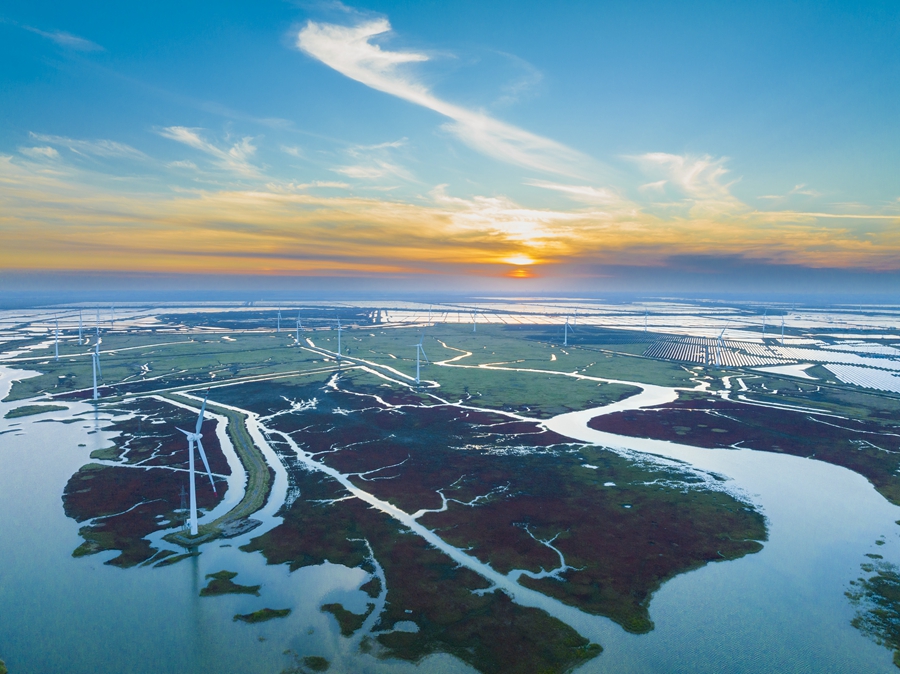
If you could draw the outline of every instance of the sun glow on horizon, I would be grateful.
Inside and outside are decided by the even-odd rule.
[[[516,266],[526,266],[536,264],[536,260],[525,254],[515,254],[502,259],[502,262]]]

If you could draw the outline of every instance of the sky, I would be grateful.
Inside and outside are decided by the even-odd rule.
[[[52,279],[107,285],[122,277],[152,288],[155,278],[274,287],[341,279],[341,287],[527,292],[707,289],[897,292],[900,269],[900,3],[890,2],[440,2],[74,3],[7,0],[0,11],[0,277],[20,288]]]

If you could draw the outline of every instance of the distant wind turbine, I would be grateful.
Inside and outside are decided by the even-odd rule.
[[[781,322],[781,345],[783,348],[784,344],[784,334],[785,322],[784,315],[782,315]]]
[[[98,400],[99,396],[98,395],[97,383],[98,373],[102,378],[102,373],[100,369],[99,354],[99,338],[95,345],[95,349],[92,355],[93,377],[93,400]]]
[[[201,430],[204,419],[205,408],[210,390],[207,390],[197,421],[194,433],[178,428],[187,437],[189,445],[189,477],[190,499],[190,534],[195,537],[198,533],[195,477],[194,444],[196,443],[201,458],[214,492],[217,493],[215,485],[201,441]]]
[[[299,310],[298,313],[296,323],[296,341],[299,346],[300,343],[300,330],[302,329],[301,316]]]
[[[79,346],[83,344],[83,320],[82,311],[80,308],[79,313],[79,321],[78,338],[78,342]]]
[[[767,307],[764,311],[764,313],[762,325],[762,336],[763,344],[765,344],[766,323],[767,311]]]
[[[569,330],[571,330],[569,323],[569,318],[567,315],[566,320],[564,326],[564,346],[567,346],[567,339]]]
[[[648,324],[648,312],[645,308],[644,332],[646,333],[647,332]]]
[[[341,333],[342,329],[339,316],[338,319],[338,331],[337,354],[337,359],[340,363],[341,357]]]
[[[55,322],[55,361],[59,361],[59,321],[57,316]]]
[[[721,366],[721,358],[725,350],[723,337],[724,333],[727,330],[728,324],[727,322],[726,325],[722,330],[717,338],[716,343],[716,366],[719,367]]]
[[[420,382],[420,357],[425,359],[428,364],[430,362],[425,353],[423,347],[424,331],[419,340],[414,346],[416,347],[416,373],[415,382],[418,386]]]
[[[473,333],[476,332],[476,324],[477,314],[474,312],[472,312],[473,326]]]
[[[110,325],[111,329],[114,328],[114,322],[115,318],[114,307],[112,304],[110,307],[110,313],[111,311],[110,318]]]
[[[281,316],[281,312],[279,308],[277,316],[277,333],[280,333]]]

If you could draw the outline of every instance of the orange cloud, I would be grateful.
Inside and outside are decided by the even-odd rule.
[[[605,203],[566,210],[528,208],[502,197],[451,198],[438,188],[429,199],[416,202],[354,196],[321,196],[286,185],[271,184],[265,188],[149,192],[133,183],[105,181],[62,165],[0,158],[0,268],[198,273],[325,275],[432,274],[506,274],[523,278],[548,264],[558,271],[569,263],[662,266],[673,255],[735,255],[752,261],[820,267],[837,267],[900,270],[900,217],[884,216],[874,219],[787,212],[759,213],[745,207],[701,209],[677,216],[651,212],[623,199],[605,199]]]

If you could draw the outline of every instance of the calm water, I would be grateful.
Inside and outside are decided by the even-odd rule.
[[[227,542],[235,547],[206,546],[201,556],[163,569],[117,569],[103,564],[114,552],[73,560],[70,552],[79,545],[78,524],[64,516],[60,495],[69,477],[88,461],[91,450],[109,446],[109,437],[87,404],[74,404],[68,412],[0,421],[0,430],[22,429],[0,436],[0,654],[14,674],[45,672],[279,672],[291,663],[282,651],[324,656],[334,663],[332,671],[377,672],[473,672],[451,656],[435,656],[418,666],[355,655],[355,643],[341,637],[333,618],[319,610],[322,603],[337,602],[362,613],[367,597],[356,589],[366,576],[361,570],[326,564],[289,573],[286,566],[266,566],[262,555],[241,553],[236,547],[261,530]],[[712,564],[669,581],[652,600],[651,613],[657,628],[648,635],[628,635],[608,620],[556,606],[580,632],[604,645],[605,653],[581,669],[585,672],[893,672],[890,653],[859,634],[849,623],[854,613],[843,593],[849,581],[857,577],[866,552],[877,552],[894,561],[900,560],[900,510],[886,502],[863,478],[843,469],[806,459],[748,451],[705,450],[667,443],[619,438],[587,429],[580,417],[572,416],[553,423],[570,436],[673,457],[730,477],[769,517],[770,539],[762,552],[737,561]],[[224,569],[240,572],[236,582],[262,585],[261,596],[197,597],[205,574]],[[290,617],[253,626],[233,622],[231,616],[265,607],[294,609]],[[273,513],[284,493],[283,471],[279,471],[265,526],[278,522]],[[86,411],[77,424],[38,423],[45,418],[67,418]],[[8,374],[0,374],[0,395],[8,388]],[[16,404],[0,403],[0,417]],[[886,545],[874,545],[883,535]]]

